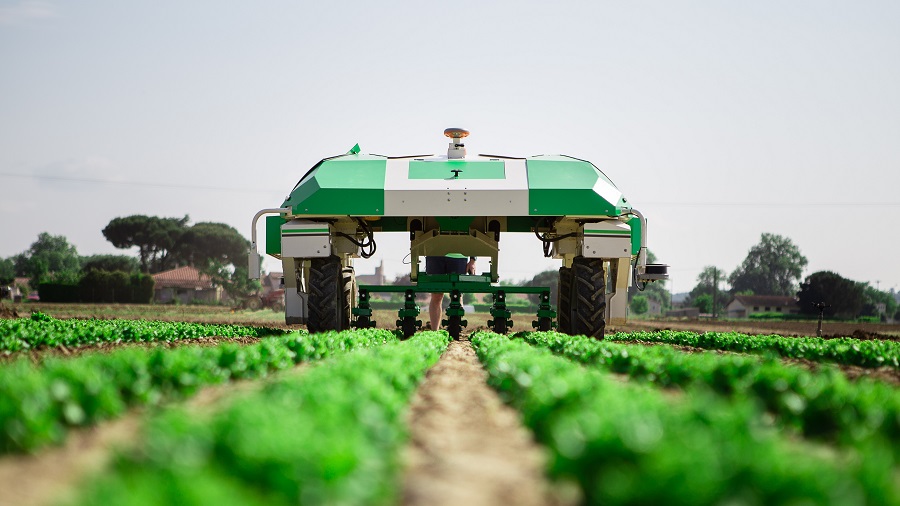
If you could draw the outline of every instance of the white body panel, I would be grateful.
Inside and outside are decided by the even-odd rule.
[[[590,258],[631,258],[631,249],[630,226],[617,221],[606,221],[608,222],[593,223],[585,225],[583,238],[581,242],[581,255]]]
[[[331,240],[329,228],[327,224],[312,222],[305,220],[294,220],[284,224],[281,228],[282,257],[306,258],[327,257],[331,255]]]
[[[528,187],[525,160],[503,160],[506,179],[408,179],[410,159],[389,159],[386,166],[385,187],[385,216],[418,215],[433,216],[528,216]]]

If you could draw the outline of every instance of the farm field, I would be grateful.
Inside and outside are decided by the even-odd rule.
[[[628,329],[662,330],[666,329],[705,332],[735,331],[748,334],[779,334],[791,336],[816,336],[817,321],[774,321],[752,320],[689,320],[660,319],[658,320],[633,320],[629,322]],[[824,321],[823,326],[823,335],[827,337],[839,336],[868,335],[891,339],[900,339],[900,325],[894,324],[860,323]]]
[[[445,332],[424,331],[405,341],[386,328],[309,335],[303,328],[269,324],[246,314],[229,322],[230,310],[202,308],[180,320],[173,313],[155,319],[149,307],[125,308],[57,308],[48,305],[45,312],[0,320],[0,350],[7,355],[0,365],[0,504],[297,504],[798,504],[900,504],[900,381],[900,343],[890,340],[820,339],[741,334],[725,328],[712,332],[619,329],[602,341],[552,332],[527,332],[503,336],[481,329],[475,314],[462,341],[451,341]],[[529,324],[522,314],[514,331]],[[75,316],[104,320],[66,320]]]

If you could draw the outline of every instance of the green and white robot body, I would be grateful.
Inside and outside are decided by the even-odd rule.
[[[611,180],[592,163],[572,157],[557,155],[524,158],[481,154],[467,156],[462,140],[469,132],[449,128],[444,134],[452,139],[446,156],[386,156],[361,154],[357,145],[346,154],[322,160],[306,173],[279,208],[260,210],[253,219],[253,249],[250,256],[250,276],[259,276],[256,231],[257,220],[266,214],[265,253],[281,259],[285,271],[286,323],[306,323],[312,330],[349,329],[357,294],[352,269],[353,258],[372,256],[379,232],[409,232],[412,290],[420,293],[461,287],[465,291],[497,293],[499,280],[498,255],[502,236],[507,233],[527,233],[536,236],[534,253],[560,259],[560,293],[556,311],[560,331],[601,336],[606,323],[625,323],[628,285],[667,278],[666,266],[646,264],[646,220],[628,202]],[[422,257],[451,253],[490,258],[490,272],[472,277],[454,277],[450,286],[420,272]],[[389,291],[367,286],[366,291]]]

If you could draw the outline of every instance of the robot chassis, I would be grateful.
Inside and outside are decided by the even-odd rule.
[[[625,324],[629,281],[640,289],[651,281],[668,279],[666,264],[647,264],[647,222],[600,169],[589,162],[566,156],[537,156],[524,158],[483,154],[467,157],[463,140],[469,132],[451,127],[443,133],[451,139],[446,156],[420,155],[393,157],[360,154],[358,144],[346,154],[322,160],[305,174],[279,208],[262,209],[253,217],[250,277],[259,279],[260,257],[257,251],[257,222],[265,215],[266,253],[281,260],[285,275],[286,324],[306,324],[311,332],[375,327],[370,297],[372,293],[404,293],[404,302],[398,313],[397,326],[407,338],[422,326],[416,293],[449,293],[451,302],[441,323],[455,339],[467,325],[461,300],[464,293],[491,293],[493,301],[488,324],[494,332],[507,333],[513,324],[506,302],[507,294],[539,294],[540,303],[531,328],[602,337],[607,324]],[[501,233],[532,233],[542,243],[544,255],[561,260],[558,301],[552,306],[549,288],[499,285],[498,261]],[[410,241],[411,285],[356,285],[352,263],[354,258],[373,256],[376,247],[375,232],[408,232]],[[453,254],[490,258],[490,272],[474,275],[461,274],[429,275],[420,270],[420,257]]]

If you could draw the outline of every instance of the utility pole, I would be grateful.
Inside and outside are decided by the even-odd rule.
[[[824,302],[812,303],[819,311],[819,315],[817,329],[817,337],[822,337],[822,323],[825,309],[832,306],[825,304]]]
[[[714,278],[713,293],[712,314],[712,318],[715,319],[717,318],[717,304],[718,282],[718,274],[717,267],[714,267]]]

